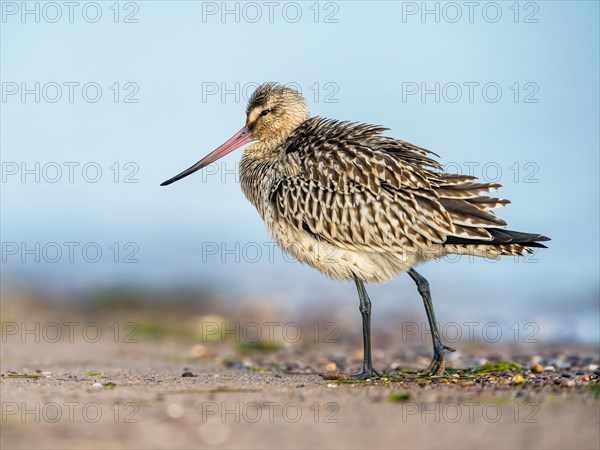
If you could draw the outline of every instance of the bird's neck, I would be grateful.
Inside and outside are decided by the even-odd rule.
[[[278,158],[281,143],[277,142],[257,142],[249,147],[245,150],[240,163],[240,181],[242,189],[247,198],[257,209],[263,220],[265,217],[266,207],[268,199],[268,194],[272,185],[277,179],[279,174],[278,165]]]

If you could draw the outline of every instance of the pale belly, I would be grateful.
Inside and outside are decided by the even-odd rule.
[[[324,241],[317,239],[307,232],[276,223],[269,226],[272,235],[284,251],[290,254],[299,261],[307,264],[331,278],[342,281],[352,280],[355,275],[366,283],[384,283],[389,281],[423,261],[422,255],[414,253],[407,255],[402,255],[395,253],[388,253],[348,250]]]

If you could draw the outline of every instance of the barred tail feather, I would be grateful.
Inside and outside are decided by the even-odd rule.
[[[527,233],[508,230],[495,228],[487,228],[486,230],[492,236],[491,240],[472,239],[455,236],[449,236],[444,243],[447,245],[480,245],[505,247],[509,254],[514,254],[513,252],[518,250],[518,247],[535,248],[547,248],[542,242],[551,240],[542,234],[532,233]]]

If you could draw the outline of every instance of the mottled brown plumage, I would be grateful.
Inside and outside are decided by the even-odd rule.
[[[345,122],[317,117],[309,118],[303,99],[293,90],[269,83],[257,89],[249,103],[247,128],[260,130],[261,140],[246,149],[240,167],[242,187],[247,197],[257,208],[274,237],[286,251],[336,280],[350,280],[356,275],[366,282],[385,282],[424,261],[450,254],[470,254],[491,258],[503,255],[521,255],[530,251],[529,246],[542,246],[535,240],[544,240],[539,234],[511,238],[511,231],[500,235],[500,228],[507,224],[490,211],[510,202],[485,195],[501,185],[476,182],[475,177],[444,173],[433,152],[381,134],[387,129],[378,126]]]
[[[240,178],[243,191],[265,221],[270,232],[284,250],[330,277],[340,280],[354,280],[358,289],[363,319],[364,354],[363,369],[356,377],[363,379],[376,374],[371,363],[370,326],[371,303],[362,282],[380,283],[388,281],[406,271],[416,283],[424,302],[432,333],[434,356],[425,374],[442,374],[445,366],[444,352],[454,350],[442,344],[434,314],[428,282],[413,269],[417,264],[449,254],[467,254],[489,258],[530,253],[532,247],[546,247],[539,242],[549,240],[544,235],[506,231],[506,223],[491,211],[510,202],[487,194],[501,185],[478,182],[475,177],[445,173],[432,152],[409,143],[383,135],[385,128],[373,125],[345,122],[309,116],[304,100],[298,92],[274,83],[259,86],[250,99],[246,113],[246,126],[232,138],[196,164],[163,184],[167,185],[200,169],[248,142],[256,141],[244,151],[240,166]]]

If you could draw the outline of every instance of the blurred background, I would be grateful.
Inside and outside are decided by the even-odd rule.
[[[550,235],[549,247],[526,259],[481,260],[464,257],[431,262],[420,269],[430,282],[440,323],[498,323],[504,339],[512,339],[515,327],[544,341],[565,340],[593,344],[599,340],[599,124],[598,2],[585,2],[460,3],[426,2],[329,2],[313,3],[173,2],[147,1],[68,5],[37,2],[2,2],[1,45],[1,181],[2,303],[57,311],[131,308],[134,318],[153,308],[164,314],[263,313],[284,320],[351,317],[359,339],[358,301],[354,285],[335,282],[282,254],[269,237],[261,219],[241,193],[237,171],[241,151],[170,187],[158,187],[161,182],[191,165],[242,127],[247,98],[260,82],[277,81],[301,89],[313,115],[380,124],[390,128],[390,135],[438,152],[447,170],[503,184],[500,195],[514,202],[497,213],[516,230]],[[404,276],[389,284],[369,287],[376,326],[410,317],[426,322],[422,304],[413,282]]]

